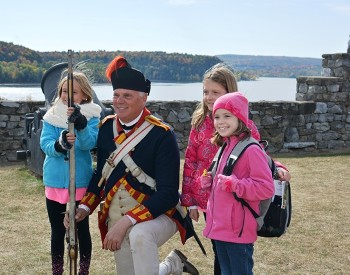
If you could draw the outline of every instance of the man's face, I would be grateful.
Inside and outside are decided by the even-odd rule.
[[[114,90],[113,97],[113,104],[115,112],[118,115],[119,119],[125,123],[131,122],[133,120],[141,113],[146,104],[147,98],[147,93],[131,90],[118,88],[118,89]]]

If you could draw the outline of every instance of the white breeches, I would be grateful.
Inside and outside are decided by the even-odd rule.
[[[164,214],[154,219],[136,224],[130,228],[126,236],[121,245],[121,249],[115,252],[114,252],[117,274],[122,275],[159,275],[159,260],[158,247],[160,247],[176,233],[177,229],[176,223]],[[122,186],[114,196],[111,203],[109,212],[108,229],[129,210],[136,206],[138,204],[123,187],[125,186]]]

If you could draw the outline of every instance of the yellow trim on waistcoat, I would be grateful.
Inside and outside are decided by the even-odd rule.
[[[149,196],[138,191],[133,188],[132,187],[127,181],[124,176],[118,181],[108,193],[104,202],[103,207],[101,211],[101,215],[99,217],[99,222],[104,224],[107,218],[110,205],[115,194],[118,190],[121,184],[124,185],[125,188],[128,192],[139,204],[143,203],[145,199],[149,198]]]

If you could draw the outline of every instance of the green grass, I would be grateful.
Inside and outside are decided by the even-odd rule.
[[[292,190],[293,212],[291,224],[286,234],[279,238],[259,238],[255,245],[254,259],[255,263],[254,270],[256,274],[316,274],[350,274],[350,217],[348,203],[350,196],[350,155],[323,155],[311,157],[280,157],[281,162],[290,169],[292,176],[291,184]],[[24,167],[14,166],[0,168],[0,202],[3,207],[0,213],[0,274],[23,274],[27,275],[50,274],[50,230],[46,211],[44,189],[41,181],[29,173]],[[191,238],[183,247],[177,234],[160,249],[160,259],[164,258],[173,248],[179,249],[187,255],[190,261],[196,265],[201,274],[212,274],[213,256],[210,241],[202,236],[204,221],[202,215],[200,221],[194,226],[208,253],[208,257],[204,257],[195,241]],[[93,255],[90,275],[115,274],[113,253],[102,250],[97,224],[97,218],[94,212],[90,220],[93,242]]]

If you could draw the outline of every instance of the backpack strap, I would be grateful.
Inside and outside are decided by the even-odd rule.
[[[267,155],[264,149],[263,149],[258,141],[251,137],[249,137],[239,141],[233,149],[228,159],[223,171],[223,174],[228,176],[231,175],[236,162],[249,146],[256,145],[260,147],[265,153],[268,164],[271,170],[273,176],[276,169],[275,164],[271,157]],[[237,201],[241,202],[241,204],[249,209],[249,210],[257,220],[260,216],[244,199],[240,198],[234,192],[233,195]],[[217,154],[217,160],[215,155],[212,165],[209,167],[213,167],[215,168],[212,172],[212,176],[216,171],[216,167],[219,161],[223,151],[224,147],[223,145],[219,150]]]
[[[258,145],[265,153],[268,164],[272,172],[272,174],[275,178],[276,171],[277,171],[275,163],[269,155],[267,155],[264,149],[260,144],[264,144],[268,142],[266,141],[262,141],[260,142],[255,139],[251,137],[249,137],[239,141],[233,149],[227,162],[224,169],[223,174],[226,175],[231,175],[234,167],[235,163],[244,151],[250,146],[254,144]],[[209,168],[208,167],[208,172],[211,172],[212,176],[214,176],[216,172],[216,170],[218,163],[227,144],[225,142],[218,150]]]
[[[258,141],[251,137],[249,137],[239,141],[233,149],[227,162],[224,169],[223,174],[226,175],[230,175],[232,172],[234,165],[236,161],[239,157],[246,149],[248,147],[253,144],[256,144],[260,146]],[[218,163],[227,144],[226,141],[218,150],[209,168],[208,167],[208,172],[212,172],[211,173],[213,177],[215,175]]]
[[[251,137],[249,137],[239,141],[233,149],[230,155],[229,159],[228,159],[223,172],[224,175],[231,175],[236,162],[239,158],[245,151],[246,149],[252,145],[256,145],[260,147],[263,150],[260,145],[258,141]],[[252,208],[251,207],[244,199],[240,198],[235,194],[237,193],[233,193],[234,196],[237,201],[241,202],[242,205],[248,208],[254,217],[254,218],[258,218],[260,215]]]
[[[276,170],[276,166],[274,162],[271,157],[267,154],[265,149],[260,144],[264,142],[266,141],[264,141],[260,142],[251,137],[249,137],[239,141],[233,149],[227,162],[223,172],[224,175],[231,175],[236,161],[248,147],[255,144],[256,145],[260,147],[261,149],[265,154],[267,161],[272,173],[272,175],[275,179]]]
[[[208,172],[211,172],[212,175],[215,175],[217,167],[218,162],[220,159],[224,149],[226,147],[227,143],[224,143],[218,150],[215,156],[214,157],[212,162],[209,168],[208,167]]]
[[[235,146],[231,152],[231,153],[224,168],[223,173],[225,175],[231,175],[235,164],[238,159],[245,151],[248,147],[255,144],[259,146],[261,148],[258,141],[251,137],[249,137],[239,141]]]
[[[233,194],[236,200],[238,201],[244,206],[248,208],[254,217],[256,219],[260,217],[261,216],[257,213],[256,212],[244,199],[238,197],[235,192]]]

